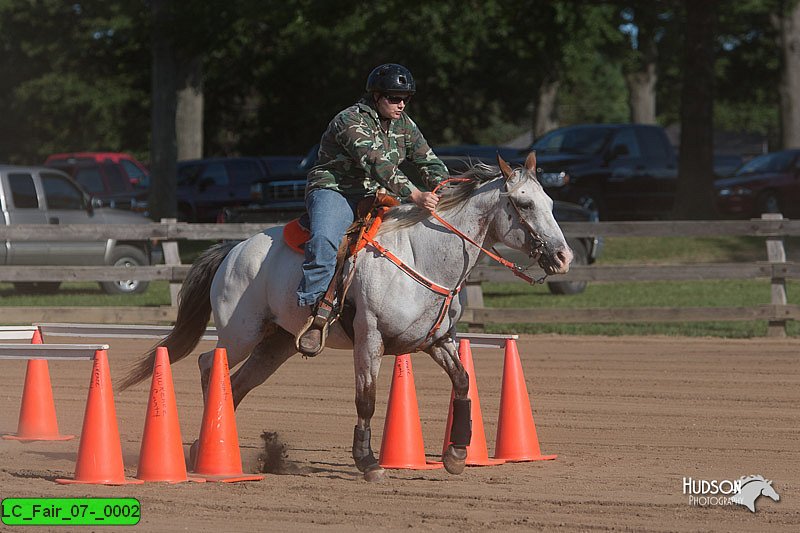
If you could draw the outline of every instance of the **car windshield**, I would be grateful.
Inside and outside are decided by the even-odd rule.
[[[598,127],[574,127],[557,129],[546,134],[533,144],[532,149],[542,153],[569,153],[585,155],[599,154],[613,130],[612,128]]]
[[[773,172],[783,172],[787,171],[793,160],[795,154],[791,152],[777,152],[775,153],[767,154],[756,157],[742,166],[736,173],[737,176],[751,174]]]

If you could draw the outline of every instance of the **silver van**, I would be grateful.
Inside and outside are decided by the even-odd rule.
[[[68,174],[52,168],[0,165],[0,209],[3,225],[30,224],[146,224],[151,222],[148,218],[133,212],[101,207],[103,202],[91,198]],[[152,247],[150,241],[119,241],[108,239],[82,242],[76,241],[4,241],[0,247],[0,265],[131,266],[151,265]],[[148,285],[146,281],[129,280],[114,282],[100,282],[101,287],[109,294],[128,294],[144,292]],[[44,293],[56,291],[62,282],[15,282],[14,286],[19,291]]]

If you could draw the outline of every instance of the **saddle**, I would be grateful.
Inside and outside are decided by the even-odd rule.
[[[329,327],[341,315],[347,291],[351,283],[355,271],[353,267],[345,273],[347,261],[365,247],[369,239],[373,238],[379,229],[385,214],[390,208],[400,204],[397,199],[387,194],[380,193],[363,198],[359,203],[356,210],[356,219],[346,232],[339,247],[334,275],[325,294],[306,323],[296,336],[296,347],[300,352],[309,357],[316,356],[324,347]],[[307,242],[310,236],[306,214],[293,220],[284,227],[283,233],[284,239],[288,246],[299,253],[304,253],[303,245]],[[312,329],[320,330],[320,341],[313,347],[301,345],[301,339]]]

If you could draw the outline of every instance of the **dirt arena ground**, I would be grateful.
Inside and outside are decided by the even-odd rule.
[[[377,485],[364,482],[351,461],[350,450],[355,416],[351,354],[330,349],[311,361],[298,357],[286,364],[267,384],[252,392],[238,409],[237,422],[245,471],[257,471],[263,431],[275,431],[287,450],[283,474],[267,474],[264,481],[234,484],[151,484],[118,487],[57,485],[54,477],[73,477],[79,441],[26,443],[0,440],[0,485],[3,497],[136,497],[142,502],[142,520],[127,531],[167,531],[394,530],[479,531],[488,530],[797,531],[800,526],[800,340],[733,340],[644,337],[625,338],[526,336],[518,343],[542,451],[559,454],[555,461],[468,468],[462,476],[450,476],[444,471],[390,471],[389,479]],[[682,489],[682,479],[733,479],[759,473],[772,481],[782,500],[758,498],[756,514],[741,506],[692,507]],[[450,392],[448,378],[424,353],[412,358],[426,453],[433,459],[441,451]],[[61,433],[81,432],[91,362],[49,363]],[[150,382],[114,396],[127,474],[135,476]],[[502,373],[502,350],[477,348],[473,352],[488,448],[493,453]],[[172,367],[185,449],[199,431],[203,411],[194,355]],[[15,433],[25,371],[25,361],[2,361],[0,432]],[[112,377],[115,381],[150,342],[112,339],[109,355]],[[373,449],[379,451],[393,364],[387,358],[381,374],[378,405],[373,423]],[[69,339],[73,342],[98,342],[104,339]]]

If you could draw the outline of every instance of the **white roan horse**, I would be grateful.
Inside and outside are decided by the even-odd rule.
[[[176,323],[170,335],[158,345],[168,347],[171,363],[184,358],[195,348],[207,325],[212,311],[218,334],[217,346],[226,348],[230,367],[246,361],[231,377],[233,400],[237,406],[250,390],[262,383],[296,352],[294,336],[308,319],[309,309],[298,307],[296,291],[300,281],[303,257],[284,243],[281,227],[273,227],[238,244],[222,243],[207,250],[193,264],[182,287]],[[379,481],[385,473],[374,456],[370,444],[370,421],[374,413],[377,378],[382,356],[425,351],[449,374],[455,395],[451,443],[442,458],[449,473],[462,473],[470,436],[470,405],[468,397],[468,376],[460,362],[454,337],[462,306],[455,297],[439,328],[429,335],[440,316],[445,297],[432,291],[368,245],[354,260],[355,271],[341,319],[332,326],[326,344],[331,348],[354,349],[355,401],[358,418],[354,434],[353,459],[368,481]],[[532,152],[522,167],[514,170],[498,156],[500,168],[477,164],[463,175],[466,180],[444,190],[437,212],[468,238],[487,249],[497,243],[528,253],[547,274],[566,273],[573,255],[552,213],[552,202],[535,177],[536,159]],[[454,289],[462,285],[479,259],[480,248],[454,233],[414,205],[402,205],[390,209],[375,240],[413,270],[442,287]],[[122,389],[142,381],[152,374],[155,346],[122,381]],[[206,395],[213,350],[199,355],[203,391]]]

